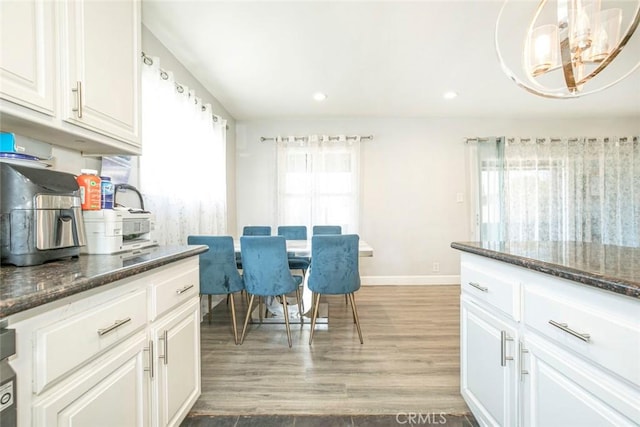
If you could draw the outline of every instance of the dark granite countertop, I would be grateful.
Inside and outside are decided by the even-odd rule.
[[[72,258],[50,262],[45,264],[29,267],[1,266],[0,271],[0,319],[13,314],[84,291],[141,273],[183,259],[208,251],[207,246],[199,245],[183,246],[160,246],[143,249],[139,251],[108,255],[81,255],[77,258]]]
[[[452,242],[452,248],[476,254],[551,275],[636,298],[640,298],[640,248],[577,242]]]

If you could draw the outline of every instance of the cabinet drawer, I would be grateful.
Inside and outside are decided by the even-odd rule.
[[[154,276],[151,287],[150,310],[151,320],[155,320],[163,313],[183,302],[199,294],[199,257],[194,258],[183,262],[178,265],[170,267],[162,273]]]
[[[34,375],[35,379],[34,390],[37,394],[54,381],[92,359],[146,325],[147,318],[146,307],[146,293],[143,288],[118,297],[98,306],[93,306],[69,318],[56,322],[50,326],[37,330],[35,334],[35,360]]]
[[[601,308],[609,295],[603,295],[598,290],[584,289],[579,292],[585,295],[581,298],[577,298],[576,292],[568,293],[556,292],[540,287],[524,285],[524,321],[527,326],[574,351],[583,357],[617,374],[636,385],[640,385],[640,318],[638,314],[627,316],[624,311],[611,311]],[[602,301],[602,306],[591,305],[582,301]]]
[[[494,307],[516,320],[520,318],[519,309],[520,287],[519,282],[513,279],[514,276],[509,275],[502,271],[504,266],[495,263],[495,269],[489,265],[479,264],[468,262],[462,262],[461,267],[461,290],[463,294],[469,295],[481,300]]]

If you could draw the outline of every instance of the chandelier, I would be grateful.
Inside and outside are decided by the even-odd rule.
[[[632,37],[640,21],[640,0],[542,0],[536,1],[506,0],[499,13],[495,33],[495,47],[503,70],[517,85],[534,94],[549,98],[573,98],[601,91],[621,81],[640,67],[640,36]]]

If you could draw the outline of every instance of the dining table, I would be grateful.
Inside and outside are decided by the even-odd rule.
[[[289,316],[290,323],[304,323],[305,318],[310,322],[312,303],[312,293],[307,284],[308,274],[304,276],[301,299],[302,299],[302,313],[298,309],[298,305],[293,303],[288,304]],[[284,317],[283,306],[280,299],[271,297],[266,299],[266,315],[261,316],[261,322],[266,323],[284,323]],[[312,240],[286,240],[286,250],[288,256],[311,258],[312,250],[311,246]],[[318,312],[317,324],[328,324],[328,304],[321,301]],[[359,239],[359,257],[372,257],[374,250],[365,240]],[[237,255],[241,253],[241,245],[239,239],[234,239],[234,249]],[[251,323],[257,323],[252,314]],[[258,306],[254,311],[259,309]]]

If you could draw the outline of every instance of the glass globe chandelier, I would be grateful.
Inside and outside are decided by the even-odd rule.
[[[495,47],[503,70],[517,85],[534,94],[549,98],[573,98],[601,91],[619,82],[640,68],[640,36],[632,37],[640,22],[640,0],[609,1],[605,0],[542,0],[538,1],[506,0],[499,13],[495,33]]]

